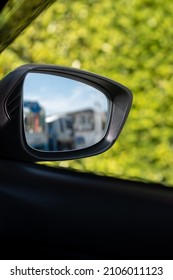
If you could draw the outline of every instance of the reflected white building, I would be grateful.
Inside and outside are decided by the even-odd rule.
[[[71,116],[73,120],[73,125],[75,133],[76,143],[77,146],[82,145],[83,147],[87,147],[92,145],[95,144],[101,140],[104,134],[105,129],[106,117],[106,113],[92,109],[88,108],[90,109],[85,109],[73,112],[74,113],[69,113],[68,116]]]

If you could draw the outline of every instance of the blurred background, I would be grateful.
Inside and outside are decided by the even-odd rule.
[[[173,0],[153,0],[81,0],[57,0],[48,9],[38,16],[24,32],[6,49],[2,53],[0,57],[0,78],[18,66],[27,63],[47,63],[79,68],[106,76],[123,84],[131,89],[134,97],[133,106],[126,124],[116,144],[108,151],[98,156],[84,159],[60,162],[44,163],[55,167],[59,166],[116,177],[143,180],[162,183],[166,185],[173,185],[173,119],[172,115],[173,99],[173,54],[172,50],[173,32]],[[0,23],[5,19],[6,13],[1,16]],[[11,1],[15,4],[21,1]]]

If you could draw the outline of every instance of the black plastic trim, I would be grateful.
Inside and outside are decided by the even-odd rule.
[[[1,91],[0,105],[2,109],[0,115],[0,130],[2,135],[2,139],[0,147],[0,155],[5,157],[30,161],[61,160],[66,160],[91,156],[104,152],[112,146],[117,139],[124,125],[131,107],[132,101],[132,95],[131,91],[122,85],[107,78],[81,70],[59,66],[51,65],[44,65],[28,64],[18,68],[5,77],[0,83],[0,93]],[[49,152],[39,151],[31,148],[26,142],[23,124],[22,101],[22,97],[23,83],[26,75],[31,72],[34,73],[47,73],[57,75],[74,79],[87,84],[100,90],[108,97],[110,105],[110,115],[108,128],[102,140],[98,143],[90,147],[78,150],[53,152]]]

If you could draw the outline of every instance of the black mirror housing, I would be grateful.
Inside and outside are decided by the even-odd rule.
[[[33,162],[38,161],[68,160],[73,159],[87,157],[99,154],[105,151],[111,147],[117,139],[125,123],[131,107],[132,101],[132,95],[131,91],[122,85],[107,78],[91,73],[77,69],[51,65],[44,65],[28,64],[18,68],[6,76],[0,83],[0,124],[1,136],[0,155],[5,158],[11,158]],[[69,151],[62,150],[60,151],[40,151],[31,147],[26,140],[23,113],[23,87],[25,79],[28,73],[39,73],[57,76],[76,81],[98,90],[105,95],[109,103],[109,108],[107,117],[108,121],[107,127],[103,136],[99,141],[88,147],[77,149],[73,149]]]

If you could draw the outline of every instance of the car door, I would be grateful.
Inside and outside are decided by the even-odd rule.
[[[173,229],[171,221],[172,215],[172,194],[172,190],[159,185],[150,184],[113,178],[67,170],[48,167],[11,160],[5,160],[1,159],[0,164],[1,181],[0,188],[0,194],[1,225],[0,234],[3,245],[1,248],[1,259],[161,259],[165,258],[168,259],[172,257],[172,235]]]

